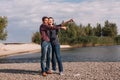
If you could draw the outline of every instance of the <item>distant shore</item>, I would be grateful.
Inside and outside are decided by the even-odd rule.
[[[36,52],[40,52],[41,48],[39,44],[31,43],[23,43],[19,44],[15,43],[11,44],[4,44],[0,43],[0,56],[4,56],[13,54],[22,53],[27,53]],[[72,48],[71,46],[67,45],[61,45],[61,47],[60,45],[61,49]]]

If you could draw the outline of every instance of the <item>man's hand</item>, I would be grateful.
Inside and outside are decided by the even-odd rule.
[[[68,28],[64,26],[62,27],[61,28],[61,29],[66,30]]]

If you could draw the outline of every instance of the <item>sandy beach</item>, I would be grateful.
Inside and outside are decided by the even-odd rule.
[[[41,48],[39,44],[31,43],[15,44],[5,44],[7,45],[0,43],[0,56],[4,56],[14,54],[20,53],[18,54],[22,53],[26,53],[27,51],[27,53],[34,52],[39,52]],[[62,45],[59,47],[64,48],[71,48],[71,46],[67,45]]]

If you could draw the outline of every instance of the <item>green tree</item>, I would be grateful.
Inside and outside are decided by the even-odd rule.
[[[79,36],[80,36],[79,30],[81,29],[75,24],[77,23],[71,23],[64,25],[67,26],[67,30],[66,31],[62,30],[60,31],[59,35],[60,43],[63,44],[69,44],[77,42],[77,39],[75,39]]]
[[[117,25],[114,23],[110,23],[111,35],[111,37],[116,37],[117,35]]]
[[[97,23],[97,27],[95,29],[95,34],[93,35],[100,37],[102,34],[102,29],[101,24]]]
[[[106,20],[104,26],[102,30],[103,34],[103,36],[113,37],[117,36],[117,27],[115,23],[110,23],[107,19],[107,22]]]
[[[78,26],[75,22],[66,24],[65,27],[66,25],[68,29],[66,31],[64,30],[60,30],[58,37],[59,36],[60,43],[63,44],[75,45],[84,44],[82,45],[90,44],[94,45],[95,44],[114,44],[115,42],[120,44],[120,36],[117,36],[117,27],[115,23],[110,23],[109,21],[105,21],[105,23],[103,27],[102,28],[101,24],[97,23],[98,24],[94,27],[89,24],[86,26],[84,26],[81,24]],[[34,33],[33,32],[32,40],[33,41],[31,42],[40,43],[40,33],[38,32]],[[101,36],[101,32],[103,33],[102,36],[104,37],[99,37]]]
[[[92,36],[93,34],[92,27],[90,23],[86,26],[85,31],[87,36]]]
[[[7,18],[8,17],[3,16],[5,17],[0,16],[0,40],[6,40],[7,36],[7,32],[6,28],[8,23]]]
[[[33,32],[32,41],[33,42],[39,44],[40,44],[41,40],[41,38],[40,40],[41,36],[39,32],[35,32],[34,34]]]
[[[86,36],[85,27],[81,24],[80,23],[79,32],[78,30],[79,34],[78,35],[82,36]]]

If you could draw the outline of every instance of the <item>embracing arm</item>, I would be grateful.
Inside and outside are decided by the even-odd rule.
[[[61,26],[57,27],[53,26],[43,25],[41,26],[43,30],[54,30],[61,29]]]

